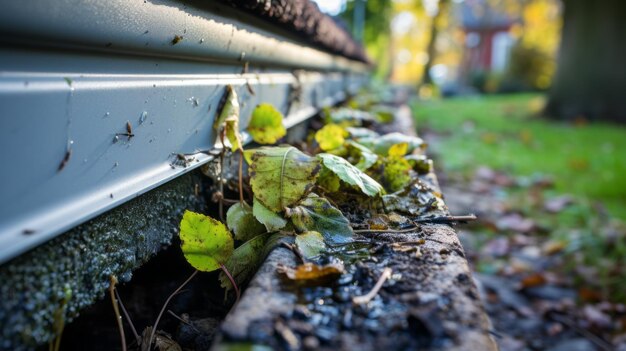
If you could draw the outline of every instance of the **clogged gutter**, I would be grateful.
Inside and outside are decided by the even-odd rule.
[[[424,145],[415,137],[394,134],[383,136],[372,135],[372,130],[402,130],[411,136],[410,119],[402,109],[388,110],[366,98],[360,97],[350,105],[393,113],[383,120],[371,119],[372,114],[346,109],[327,111],[326,125],[317,127],[316,142],[321,147],[330,125],[362,124],[368,126],[370,131],[353,126],[346,127],[349,136],[338,148],[349,148],[356,138],[379,157],[366,171],[383,184],[389,193],[392,188],[397,192],[382,196],[381,205],[345,191],[325,194],[349,221],[354,233],[350,242],[329,244],[317,255],[311,255],[311,240],[297,240],[309,235],[295,236],[295,244],[283,246],[273,251],[252,281],[242,299],[227,317],[221,328],[221,339],[213,349],[221,349],[243,344],[268,345],[275,349],[373,350],[382,348],[399,349],[469,349],[495,350],[496,346],[489,332],[489,323],[480,302],[460,244],[451,226],[454,221],[470,219],[450,216],[441,198],[430,161],[423,157]],[[362,166],[368,151],[358,148],[360,157],[352,158],[350,152],[335,152],[346,156],[353,163]],[[411,162],[409,171],[399,165],[401,159]],[[317,147],[311,141],[306,148]]]
[[[374,130],[398,128],[407,118],[377,99],[375,95],[363,95],[349,101],[348,107],[326,110],[305,141],[296,145],[284,145],[243,150],[238,126],[238,100],[232,89],[227,89],[216,126],[224,147],[220,163],[204,169],[217,185],[214,200],[220,203],[219,219],[192,212],[185,213],[180,226],[181,249],[187,260],[198,271],[221,270],[220,282],[230,297],[236,299],[234,310],[225,319],[216,349],[241,343],[266,345],[278,349],[371,349],[466,348],[495,349],[486,317],[479,302],[462,249],[451,226],[456,221],[469,219],[449,216],[432,172],[432,162],[424,156],[425,144],[417,136],[395,132],[381,135]],[[256,143],[275,144],[285,135],[280,113],[270,106],[258,105],[247,129]],[[228,171],[224,159],[229,149],[238,153],[231,159],[236,171]],[[224,198],[228,188],[238,194],[238,201]],[[252,279],[247,289],[242,288]]]

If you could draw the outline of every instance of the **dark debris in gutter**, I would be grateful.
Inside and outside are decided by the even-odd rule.
[[[221,2],[235,8],[243,10],[268,21],[295,32],[306,40],[331,52],[340,55],[366,63],[371,63],[366,54],[362,45],[353,39],[349,32],[333,18],[321,12],[317,5],[311,0],[225,0],[218,0]]]

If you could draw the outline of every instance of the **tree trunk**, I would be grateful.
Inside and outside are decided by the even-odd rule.
[[[428,60],[424,66],[421,85],[431,84],[433,83],[432,78],[430,75],[430,69],[432,68],[436,54],[436,42],[439,34],[442,18],[447,15],[450,0],[440,0],[438,6],[438,10],[437,14],[433,17],[431,25],[431,31],[427,49]]]
[[[626,0],[603,0],[599,1],[579,0],[564,0],[563,27],[557,69],[545,111],[548,116],[555,119],[569,120],[580,117],[590,120],[601,120],[626,123],[626,47],[623,40],[626,35],[626,22],[622,17],[626,12]]]

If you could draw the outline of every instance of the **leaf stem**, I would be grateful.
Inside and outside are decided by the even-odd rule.
[[[115,295],[122,311],[128,322],[132,332],[135,337],[138,344],[140,344],[141,339],[137,332],[128,312],[125,307],[117,290],[115,288]]]
[[[223,198],[222,196],[222,202],[223,200],[224,204],[229,205],[233,205],[239,202],[239,200],[229,199]]]
[[[220,135],[220,140],[222,144],[222,148],[220,154],[220,169],[219,186],[218,186],[220,194],[223,194],[220,198],[218,206],[219,208],[219,216],[221,221],[223,222],[224,220],[223,205],[224,205],[223,200],[224,191],[223,186],[223,180],[224,170],[223,172],[224,164],[225,147],[224,136],[224,130],[222,129],[219,135]]]
[[[233,277],[228,270],[225,265],[224,265],[220,263],[220,267],[230,281],[236,293],[236,304],[240,299],[240,291]]]
[[[196,270],[168,297],[163,306],[152,328],[148,342],[147,347],[148,351],[150,349],[153,341],[156,330],[157,330],[158,324],[167,306],[172,298],[187,284],[192,280],[199,271]]]
[[[122,317],[120,313],[118,305],[118,301],[115,295],[115,287],[118,282],[117,278],[113,275],[110,275],[110,281],[109,292],[113,307],[116,318],[117,325],[119,330],[121,342],[121,349],[125,351],[127,350],[124,330]]]
[[[239,167],[238,171],[239,187],[239,195],[241,204],[243,205],[244,201],[243,186],[243,164],[244,158],[243,149],[239,147]]]
[[[181,317],[177,315],[171,310],[168,309],[167,312],[172,316],[181,322],[187,325],[193,329],[198,333],[200,333],[200,332],[190,321],[186,320]]]

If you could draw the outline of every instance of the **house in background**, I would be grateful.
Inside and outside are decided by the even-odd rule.
[[[516,40],[511,34],[511,27],[520,21],[519,17],[513,17],[490,5],[487,0],[466,0],[455,7],[465,38],[464,48],[458,76],[461,84],[484,86],[480,80],[485,80],[488,75],[494,73],[501,73],[505,71],[509,62],[511,52]]]

